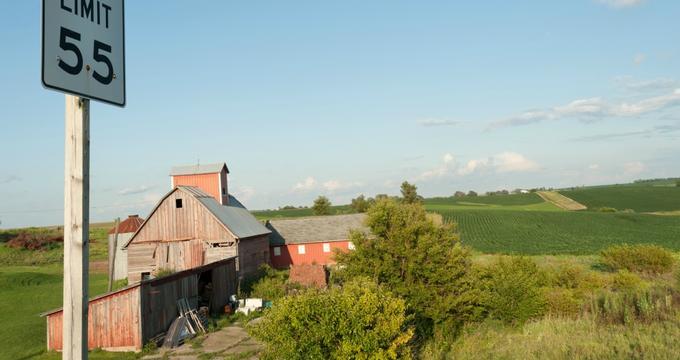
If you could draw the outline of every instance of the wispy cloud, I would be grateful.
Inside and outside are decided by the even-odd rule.
[[[630,162],[626,163],[623,165],[624,173],[627,175],[636,175],[642,173],[646,168],[645,164],[639,161],[634,161],[636,162]]]
[[[362,186],[363,184],[359,182],[353,182],[343,181],[335,179],[331,179],[326,181],[321,182],[317,181],[314,177],[310,176],[300,182],[296,183],[293,187],[293,191],[297,192],[322,191],[326,193],[333,193],[340,192],[357,188]]]
[[[564,105],[542,110],[531,110],[515,116],[493,122],[489,125],[488,130],[496,129],[506,127],[518,126],[552,120],[557,120],[565,118],[573,118],[585,122],[593,122],[602,120],[611,117],[634,117],[673,106],[680,105],[680,89],[676,89],[668,94],[651,97],[634,102],[626,102],[612,103],[598,97],[585,99],[578,99]]]
[[[129,195],[145,193],[154,188],[151,186],[142,185],[142,186],[130,188],[125,188],[118,191],[118,195]]]
[[[680,82],[670,78],[659,78],[648,80],[638,80],[630,76],[622,76],[614,78],[614,81],[617,85],[626,90],[636,92],[665,91],[671,91],[680,88]]]
[[[250,200],[256,193],[255,189],[253,187],[249,186],[240,186],[230,192],[238,199],[243,202]]]
[[[325,190],[329,192],[335,192],[347,190],[354,189],[361,187],[363,183],[357,182],[345,182],[337,180],[330,180],[323,183],[322,185]]]
[[[424,118],[426,119],[421,119],[417,121],[419,125],[426,127],[431,127],[450,126],[454,126],[460,124],[460,122],[458,121],[444,119],[436,118]]]
[[[634,55],[632,60],[633,64],[637,65],[641,65],[645,61],[647,57],[646,55],[642,53],[639,53]]]
[[[10,175],[12,174],[8,175],[7,175],[0,177],[0,184],[6,184],[19,181],[23,180],[21,178],[21,177],[14,175]]]
[[[571,139],[572,141],[585,142],[589,142],[606,140],[639,136],[651,137],[654,136],[665,135],[680,131],[680,123],[677,124],[665,125],[654,126],[656,127],[637,131],[621,132],[607,133],[584,136]]]
[[[599,3],[601,3],[613,8],[624,8],[633,7],[641,4],[645,1],[643,0],[595,0]]]

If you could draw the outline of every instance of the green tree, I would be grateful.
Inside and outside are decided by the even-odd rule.
[[[435,325],[448,325],[441,328],[455,330],[467,320],[477,316],[479,309],[477,305],[480,292],[475,288],[473,279],[470,275],[471,261],[470,251],[460,244],[459,237],[451,224],[438,225],[428,218],[422,205],[399,203],[393,200],[380,200],[367,212],[367,224],[373,235],[369,235],[356,231],[351,233],[350,238],[355,247],[354,251],[336,254],[336,258],[339,264],[344,267],[342,276],[349,278],[356,276],[366,276],[385,286],[395,294],[405,299],[410,312],[414,314],[417,322],[419,334],[428,335]]]
[[[330,210],[331,204],[330,200],[327,197],[323,196],[319,196],[314,202],[312,207],[314,215],[326,215],[330,214]]]
[[[265,343],[264,359],[393,359],[410,357],[407,345],[413,334],[413,330],[407,327],[408,318],[405,312],[405,302],[366,278],[353,280],[340,287],[335,287],[327,291],[311,289],[302,292],[298,295],[286,297],[274,305],[261,321],[248,329],[251,335]]]
[[[415,184],[411,184],[405,181],[401,185],[402,201],[407,204],[412,204],[420,202],[420,199],[417,193],[417,187]]]
[[[467,195],[468,196],[473,197],[478,196],[478,193],[472,190],[470,190]]]
[[[464,197],[466,194],[462,191],[457,191],[454,193],[454,197]]]
[[[358,196],[358,197],[351,200],[351,207],[355,212],[362,213],[366,212],[369,206],[369,202],[363,194]]]

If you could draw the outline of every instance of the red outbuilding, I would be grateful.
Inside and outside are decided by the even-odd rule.
[[[350,230],[356,230],[368,233],[368,229],[364,224],[365,214],[348,214],[346,215],[319,216],[291,219],[269,221],[266,226],[273,232],[270,236],[270,253],[272,265],[277,268],[287,268],[292,265],[313,264],[324,265],[335,264],[334,253],[337,248],[341,251],[353,250],[353,244],[349,240]]]

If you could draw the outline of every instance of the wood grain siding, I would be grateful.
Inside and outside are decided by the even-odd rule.
[[[262,264],[270,264],[269,247],[269,238],[268,234],[263,236],[255,237],[241,240],[238,244],[238,268],[240,276],[247,276],[256,272]]]
[[[194,186],[199,188],[216,199],[221,204],[226,204],[223,200],[221,193],[220,182],[221,173],[211,173],[209,174],[177,175],[173,176],[173,184],[175,187],[181,185]],[[222,184],[226,187],[226,180]],[[224,178],[226,179],[226,171],[224,174]]]
[[[141,315],[144,320],[142,328],[144,338],[149,339],[163,332],[167,331],[172,322],[178,315],[176,300],[183,298],[195,298],[198,294],[198,274],[193,274],[177,279],[168,279],[168,281],[161,279],[157,282],[144,283],[142,287],[141,304]]]
[[[139,315],[140,287],[136,286],[98,298],[91,300],[88,309],[88,349],[99,348],[122,351],[137,350],[142,348],[141,325]],[[47,350],[61,350],[63,342],[62,333],[63,310],[47,315]]]

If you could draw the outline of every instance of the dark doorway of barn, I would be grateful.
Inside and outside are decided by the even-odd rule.
[[[208,270],[203,272],[199,274],[198,281],[198,308],[204,307],[208,307],[210,312],[215,312],[213,304],[214,291],[213,282],[212,270]]]

